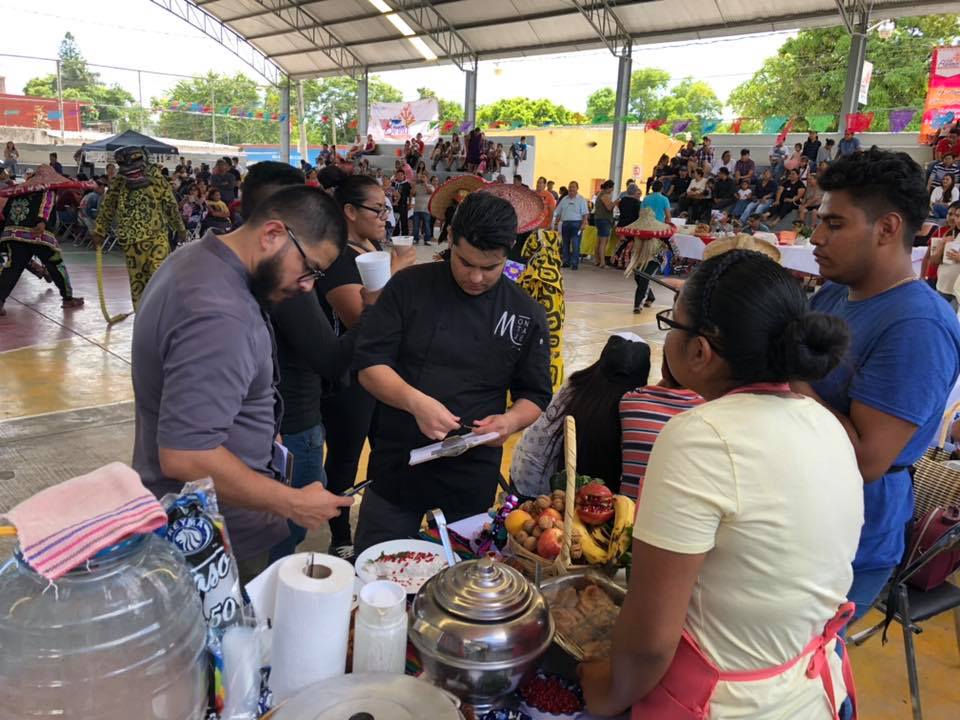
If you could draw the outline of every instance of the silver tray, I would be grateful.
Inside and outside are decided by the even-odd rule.
[[[587,568],[583,570],[575,570],[562,575],[543,580],[540,584],[540,589],[549,605],[551,597],[570,584],[579,591],[590,584],[596,585],[606,592],[618,607],[622,607],[626,594],[626,589],[609,577],[595,570]],[[584,652],[580,645],[562,634],[558,627],[554,636],[554,642],[578,662],[584,661]]]

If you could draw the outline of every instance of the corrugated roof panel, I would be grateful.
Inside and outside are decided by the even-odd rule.
[[[328,30],[345,43],[360,42],[367,42],[372,39],[383,38],[398,38],[402,37],[401,33],[388,21],[382,17],[369,19],[326,26]]]
[[[435,7],[445,19],[457,27],[484,22],[498,23],[506,19],[514,20],[521,19],[525,16],[549,11],[566,10],[576,11],[569,2],[562,0],[485,0],[462,0],[457,2],[435,3]]]
[[[387,42],[358,45],[351,48],[354,53],[365,63],[369,65],[381,65],[393,62],[407,62],[424,60],[422,56],[410,42],[403,38]]]

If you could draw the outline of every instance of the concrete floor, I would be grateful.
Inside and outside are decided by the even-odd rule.
[[[130,462],[133,432],[132,388],[130,382],[130,339],[132,318],[108,329],[98,307],[93,253],[67,249],[66,256],[76,295],[87,297],[85,309],[61,310],[56,289],[26,273],[5,306],[9,314],[0,321],[0,513],[40,489],[114,460]],[[614,270],[601,270],[584,263],[578,272],[565,271],[567,314],[563,351],[568,374],[595,361],[610,332],[630,330],[647,339],[653,349],[653,381],[659,376],[663,336],[656,328],[654,313],[673,300],[668,290],[655,288],[658,304],[639,315],[632,314],[633,283]],[[861,702],[861,720],[899,720],[911,717],[900,631],[893,627],[888,645],[881,646],[879,635],[851,651]],[[916,642],[925,720],[958,720],[960,716],[960,655],[950,614],[928,623]],[[117,253],[108,256],[105,274],[110,314],[130,309],[126,272]],[[304,543],[308,549],[324,550],[328,542],[327,533],[314,533]],[[506,467],[514,444],[510,442],[503,462]],[[0,558],[10,551],[10,544],[0,546]],[[428,252],[420,247],[421,260],[428,260]]]

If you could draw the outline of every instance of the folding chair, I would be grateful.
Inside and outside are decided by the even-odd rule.
[[[922,720],[922,713],[914,641],[914,636],[924,632],[919,623],[953,610],[957,645],[960,652],[960,588],[954,583],[958,578],[957,574],[930,590],[922,590],[907,584],[911,577],[941,554],[960,548],[960,525],[956,525],[928,549],[914,559],[905,558],[905,563],[898,567],[891,581],[873,606],[886,616],[883,621],[850,637],[850,642],[857,647],[883,629],[885,642],[886,629],[892,621],[902,626],[905,658],[911,699],[913,720]],[[952,408],[945,416],[944,428],[941,433],[940,447],[931,447],[915,466],[914,491],[916,501],[915,520],[924,518],[930,510],[939,506],[960,505],[960,472],[945,467],[942,462],[951,458],[942,448],[947,430],[956,408]]]

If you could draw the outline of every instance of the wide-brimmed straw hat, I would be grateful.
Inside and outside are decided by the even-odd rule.
[[[718,239],[708,244],[704,249],[703,260],[707,260],[718,255],[737,249],[748,250],[765,254],[779,264],[781,257],[780,249],[770,243],[746,234],[739,234],[729,237]]]
[[[461,192],[469,193],[479,189],[486,184],[482,178],[472,175],[462,175],[450,178],[439,186],[431,195],[428,205],[428,210],[432,216],[442,221],[446,219],[446,211]]]
[[[657,221],[653,211],[648,208],[640,209],[639,218],[629,225],[616,229],[617,234],[623,236],[644,239],[667,239],[677,231],[674,225]]]
[[[477,191],[489,193],[506,200],[513,206],[518,218],[518,234],[526,233],[539,226],[542,222],[545,209],[543,199],[534,191],[524,186],[501,183],[488,183]]]

